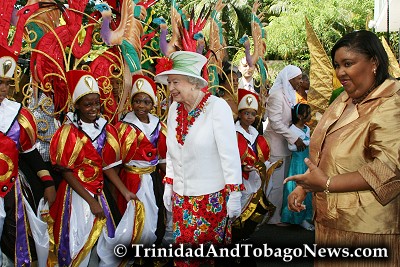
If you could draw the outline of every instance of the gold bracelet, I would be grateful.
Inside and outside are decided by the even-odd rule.
[[[331,178],[333,177],[328,177],[328,180],[327,178],[324,192],[327,194],[329,194],[330,193],[329,188],[331,182]]]

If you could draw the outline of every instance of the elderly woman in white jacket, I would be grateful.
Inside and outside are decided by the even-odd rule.
[[[174,102],[171,104],[168,115],[167,152],[167,163],[165,183],[164,202],[167,210],[172,211],[173,217],[173,234],[175,244],[189,244],[194,245],[207,243],[222,244],[230,241],[230,225],[228,218],[233,219],[240,215],[241,181],[241,166],[233,118],[228,104],[224,100],[214,96],[202,89],[208,85],[207,81],[200,76],[201,70],[207,61],[205,57],[197,53],[185,51],[179,51],[171,54],[169,58],[160,59],[156,68],[155,81],[167,85]]]

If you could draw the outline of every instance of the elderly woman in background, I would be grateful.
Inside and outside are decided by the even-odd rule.
[[[283,195],[283,181],[287,174],[290,163],[291,152],[288,148],[288,143],[297,145],[297,151],[303,151],[306,147],[299,135],[296,134],[289,129],[292,122],[291,108],[296,104],[296,93],[295,89],[299,87],[302,82],[302,71],[297,67],[292,65],[288,65],[279,73],[269,93],[267,104],[266,112],[268,119],[268,124],[264,134],[270,145],[270,161],[273,162],[282,159],[283,163],[281,167],[277,168],[271,177],[266,192],[268,199],[276,206],[276,210],[274,214],[271,218],[268,223],[282,226],[286,224],[281,223],[281,211]]]
[[[201,90],[209,83],[199,75],[207,59],[198,53],[183,51],[179,51],[171,54],[169,58],[163,58],[157,63],[155,80],[160,83],[168,85],[169,92],[174,101],[170,107],[168,115],[167,152],[166,159],[167,163],[165,183],[164,202],[166,209],[173,212],[173,231],[175,244],[186,244],[194,247],[200,244],[207,244],[222,245],[231,239],[229,219],[233,219],[240,215],[241,183],[241,168],[235,128],[231,110],[225,101]],[[199,265],[199,261],[175,262],[179,265]]]
[[[310,169],[306,174],[294,176],[286,179],[296,181],[297,187],[288,198],[289,208],[297,212],[302,209],[301,204],[307,192],[316,192],[314,197],[316,234],[316,242],[319,246],[330,247],[367,247],[371,248],[382,247],[387,248],[389,258],[378,260],[367,258],[348,261],[317,261],[315,266],[332,266],[337,265],[344,266],[399,266],[400,262],[400,161],[400,138],[396,132],[400,132],[400,83],[388,75],[388,57],[379,39],[374,33],[363,30],[344,35],[333,47],[331,55],[336,74],[343,86],[345,91],[328,107],[313,133],[310,145],[310,159],[304,160]]]

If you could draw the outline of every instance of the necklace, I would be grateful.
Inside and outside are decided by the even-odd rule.
[[[183,145],[185,141],[186,135],[187,135],[190,128],[193,124],[198,116],[203,112],[205,112],[206,103],[211,94],[210,93],[206,93],[199,101],[198,105],[196,105],[194,109],[193,109],[189,112],[185,109],[183,104],[179,103],[178,102],[177,111],[177,116],[176,120],[177,124],[176,129],[176,137],[179,144]],[[199,93],[199,95],[204,95],[201,93]]]
[[[202,98],[202,94],[203,95],[201,91],[198,91],[198,94],[193,105],[191,107],[189,111],[189,112],[195,109],[199,103]]]
[[[352,99],[352,103],[354,104],[358,104],[362,102],[375,88],[374,84],[375,85],[374,83],[365,94],[358,98],[354,99]]]

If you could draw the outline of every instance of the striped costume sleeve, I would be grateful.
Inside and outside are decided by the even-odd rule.
[[[28,152],[33,150],[37,139],[37,128],[35,120],[33,116],[26,108],[22,108],[19,113],[17,119],[20,126],[20,150],[23,152]]]
[[[52,164],[68,169],[73,169],[83,161],[83,153],[82,153],[84,145],[87,143],[88,139],[85,135],[83,139],[79,138],[76,128],[68,124],[65,124],[57,130],[52,139],[50,145],[50,159]]]
[[[261,162],[265,162],[265,161],[269,160],[270,154],[270,148],[268,143],[264,136],[260,135],[257,138],[256,142],[257,146],[257,153],[258,157]]]
[[[121,163],[121,152],[120,141],[118,135],[118,133],[114,126],[110,125],[112,124],[107,124],[106,127],[106,141],[102,150],[103,168],[104,169],[106,169],[117,165]]]
[[[120,141],[121,153],[121,158],[123,163],[125,163],[129,162],[135,153],[137,148],[137,136],[136,131],[133,127],[126,123],[120,122],[118,122],[116,126],[118,132],[118,136]]]

